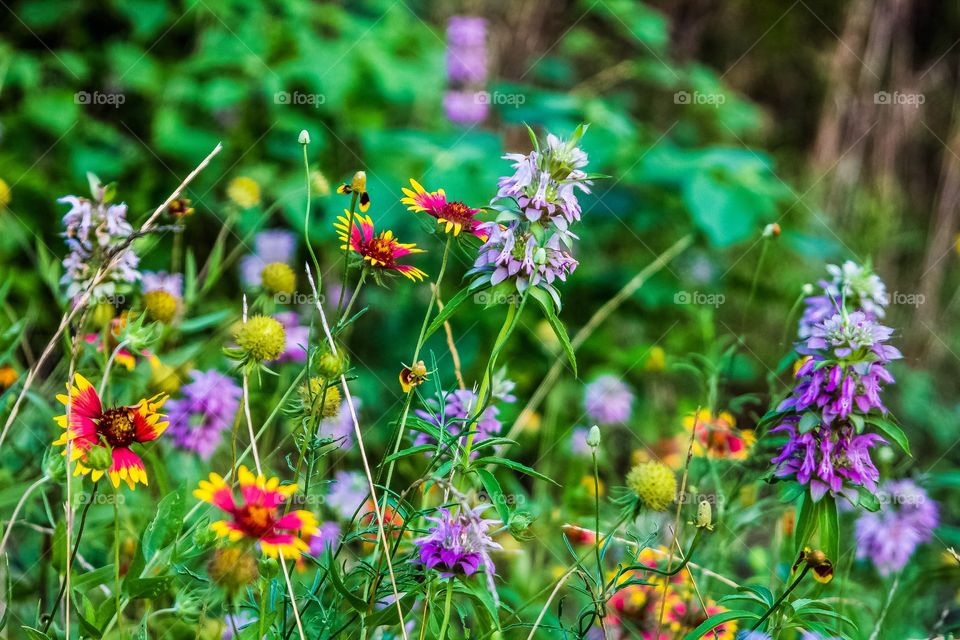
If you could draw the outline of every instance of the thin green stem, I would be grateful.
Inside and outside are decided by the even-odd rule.
[[[592,447],[593,470],[595,489],[595,531],[594,542],[596,557],[598,576],[598,584],[603,584],[603,572],[601,552],[600,547],[601,547],[600,530],[600,487],[596,449]]]
[[[467,437],[464,455],[464,465],[469,463],[475,432],[472,427],[476,422],[484,409],[492,375],[492,370],[495,366],[496,357],[512,330],[517,312],[518,305],[510,303],[504,322],[497,337],[482,380],[478,392],[475,413],[470,422],[471,432]]]
[[[360,278],[340,319],[348,319],[351,310],[358,297],[367,276],[367,271],[363,268]]]
[[[783,593],[759,619],[750,630],[757,630],[769,617],[785,600],[789,595],[800,583],[811,567],[806,564],[801,572]]]
[[[114,543],[115,583],[114,593],[116,610],[120,611],[121,578],[120,577],[120,552],[121,536],[120,527],[119,504],[120,495],[119,490],[115,489],[113,497],[114,527],[115,539]],[[122,639],[124,636],[122,617],[118,617],[118,633]]]
[[[70,566],[72,566],[78,552],[80,543],[84,530],[88,512],[94,501],[97,492],[99,481],[93,484],[89,498],[83,509],[76,539],[71,556]],[[52,610],[46,617],[42,630],[45,634],[49,628],[59,608],[60,603],[63,598],[67,582],[66,576],[61,584],[57,597],[54,602]]]
[[[418,361],[434,306],[439,295],[440,286],[445,272],[451,247],[453,236],[448,235],[439,272],[433,287],[431,297],[423,319],[420,331],[410,366],[414,366]],[[392,456],[397,453],[402,442],[409,411],[414,393],[412,389],[407,396],[398,426],[393,449]],[[389,492],[396,459],[390,461],[385,482],[385,495]]]
[[[347,220],[346,240],[344,244],[344,261],[341,288],[337,309],[337,323],[346,314],[340,314],[343,305],[350,267],[349,262],[349,257],[353,226],[353,222],[356,210],[356,206],[358,198],[358,194],[353,192]]]
[[[770,238],[766,236],[763,239],[763,243],[759,259],[753,275],[749,296],[746,304],[743,308],[743,314],[741,318],[741,325],[743,324],[743,320],[752,303],[755,295],[759,277],[770,243]]]
[[[313,263],[314,268],[318,278],[318,287],[322,289],[322,283],[319,279],[322,278],[320,266],[311,243],[309,233],[309,227],[311,212],[311,185],[307,147],[307,143],[302,144],[306,187],[306,200],[304,222],[304,240],[306,244]]]
[[[449,578],[448,580],[444,608],[444,615],[439,635],[439,640],[445,640],[449,624],[451,609],[453,592],[454,578]]]

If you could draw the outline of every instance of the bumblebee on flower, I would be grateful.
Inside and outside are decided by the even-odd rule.
[[[201,480],[193,495],[199,499],[215,506],[228,514],[231,518],[214,522],[209,526],[217,535],[232,542],[246,540],[258,543],[262,552],[269,557],[276,558],[281,552],[285,559],[296,560],[310,548],[306,541],[317,531],[317,520],[310,511],[298,510],[283,514],[283,503],[298,490],[296,485],[281,485],[277,477],[268,479],[263,475],[255,475],[244,466],[240,466],[237,474],[242,502],[235,499],[232,489],[220,475],[211,472],[208,480]]]
[[[130,406],[120,406],[104,409],[96,391],[90,382],[80,374],[75,374],[73,386],[67,385],[68,395],[61,394],[56,397],[67,409],[67,414],[55,417],[56,423],[66,431],[52,444],[65,447],[72,441],[71,461],[76,463],[74,475],[91,475],[92,480],[97,481],[106,473],[114,487],[118,488],[122,479],[133,490],[138,482],[147,485],[148,480],[142,459],[130,448],[133,444],[153,441],[166,430],[168,423],[158,411],[167,398],[166,394],[159,394]],[[103,452],[109,452],[111,456],[104,456]]]
[[[412,190],[404,187],[402,190],[406,197],[401,199],[402,203],[408,205],[409,210],[415,212],[424,212],[436,219],[442,229],[443,233],[459,236],[464,230],[483,241],[487,240],[488,235],[482,222],[476,218],[480,210],[469,207],[461,201],[448,200],[444,190],[440,189],[432,192],[427,192],[420,183],[411,177]]]
[[[428,274],[412,265],[398,263],[398,259],[411,254],[425,252],[412,243],[408,244],[400,243],[391,230],[382,231],[377,235],[371,216],[354,215],[352,221],[348,220],[349,212],[345,211],[345,215],[338,217],[338,222],[333,225],[342,244],[340,249],[353,251],[361,257],[364,268],[368,269],[380,284],[383,275],[392,272],[397,272],[413,281],[422,281]]]
[[[344,183],[337,187],[337,193],[342,195],[355,194],[357,198],[357,203],[361,212],[366,212],[370,206],[370,200],[369,195],[366,190],[366,176],[364,171],[357,171],[354,175],[350,183]]]

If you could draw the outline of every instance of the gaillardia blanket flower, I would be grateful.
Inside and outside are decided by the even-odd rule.
[[[350,223],[348,219],[349,212],[345,211],[345,215],[338,217],[338,221],[334,226],[342,243],[340,249],[349,249],[359,254],[365,265],[372,268],[375,276],[385,271],[395,271],[414,281],[423,280],[427,274],[411,265],[397,263],[399,258],[424,251],[413,244],[401,244],[390,229],[376,234],[372,219],[367,215],[354,215],[352,229],[349,229]]]
[[[281,485],[278,478],[267,479],[264,475],[255,475],[244,466],[240,466],[237,474],[242,502],[236,500],[230,487],[220,475],[211,472],[208,480],[201,480],[193,495],[199,499],[214,505],[228,514],[231,518],[211,523],[211,528],[220,536],[235,542],[246,540],[257,542],[265,555],[275,558],[281,553],[285,559],[295,560],[310,549],[307,541],[317,531],[317,520],[311,512],[303,510],[291,511],[283,515],[283,502],[296,492],[296,485]]]
[[[55,417],[56,423],[66,431],[52,444],[65,447],[72,441],[71,461],[76,462],[75,475],[88,474],[96,482],[106,471],[114,487],[119,487],[121,479],[133,490],[137,483],[149,484],[142,459],[131,448],[132,444],[153,441],[163,433],[169,424],[158,411],[166,399],[166,394],[159,394],[149,399],[143,399],[134,406],[120,406],[104,409],[96,390],[89,381],[80,374],[75,374],[73,386],[67,385],[68,395],[60,394],[56,397],[66,408],[67,414]],[[112,453],[112,464],[106,469],[95,469],[88,465],[88,457],[95,448],[108,448]]]
[[[445,233],[452,233],[457,236],[464,230],[482,240],[486,241],[487,235],[482,224],[476,217],[480,210],[472,208],[460,201],[448,200],[444,190],[440,189],[432,192],[427,192],[420,183],[411,178],[410,182],[413,189],[401,188],[406,197],[400,199],[402,203],[408,205],[408,210],[416,212],[424,212],[436,219]]]

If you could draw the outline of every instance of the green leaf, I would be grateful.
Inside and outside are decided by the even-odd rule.
[[[804,434],[819,426],[821,422],[821,418],[817,413],[811,411],[804,413],[800,420],[798,427],[799,433]]]
[[[553,300],[547,292],[542,289],[535,287],[527,289],[533,297],[537,300],[544,312],[545,317],[559,340],[573,371],[575,378],[577,375],[577,363],[573,348],[565,327],[557,315]]]
[[[866,422],[874,426],[885,435],[894,441],[908,455],[912,456],[907,437],[903,430],[896,424],[887,418],[875,416],[870,416],[866,418]]]
[[[123,590],[130,599],[142,598],[151,599],[157,598],[167,593],[171,588],[173,581],[173,576],[164,576],[162,577],[138,578],[124,583]]]
[[[45,633],[35,628],[26,626],[22,626],[22,628],[30,640],[51,640],[49,636]]]
[[[450,318],[460,305],[470,297],[473,292],[468,285],[458,292],[444,305],[443,309],[436,316],[429,326],[424,336],[424,341],[437,330]]]
[[[340,570],[328,548],[327,552],[328,570],[333,586],[344,598],[353,609],[359,612],[366,613],[368,608],[367,603],[362,599],[358,597],[345,586],[340,575]]]
[[[808,542],[814,531],[817,523],[817,515],[819,503],[813,501],[812,497],[808,489],[802,495],[798,509],[798,515],[795,530],[795,547],[798,554]]]
[[[731,610],[720,613],[710,617],[685,636],[685,640],[699,640],[707,635],[709,631],[720,625],[736,620],[743,619],[757,619],[760,615],[746,611]]]
[[[836,500],[829,495],[820,500],[818,512],[819,520],[818,527],[820,535],[820,544],[823,550],[833,562],[838,562],[840,557],[839,550],[840,546],[839,531],[839,518]]]
[[[180,325],[180,330],[184,333],[192,333],[200,331],[212,326],[219,324],[228,318],[234,313],[230,310],[220,310],[201,316],[184,320]]]
[[[385,458],[383,462],[387,463],[397,459],[423,452],[432,452],[436,450],[436,445],[432,444],[424,444],[403,449]]]
[[[866,490],[859,491],[858,505],[870,512],[877,512],[880,510],[881,506],[879,499],[876,495]]]
[[[480,458],[474,462],[474,466],[478,467],[490,464],[504,466],[533,477],[552,483],[560,487],[560,485],[548,477],[527,466],[515,461],[500,457],[491,456]]]
[[[173,542],[179,533],[183,523],[185,501],[182,488],[169,494],[162,499],[157,508],[157,515],[144,531],[142,547],[145,560],[149,561],[156,552]]]
[[[479,468],[475,470],[498,513],[503,523],[508,524],[510,517],[510,512],[505,500],[501,486],[493,474],[485,469]]]

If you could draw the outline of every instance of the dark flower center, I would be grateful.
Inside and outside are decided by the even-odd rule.
[[[110,408],[102,414],[98,423],[98,434],[103,437],[111,447],[126,447],[135,441],[135,428],[130,415],[130,410],[124,407]]]
[[[274,509],[259,505],[254,504],[245,506],[236,513],[236,522],[252,537],[261,538],[272,530],[274,523],[273,515]]]
[[[367,245],[366,250],[366,255],[380,262],[384,263],[387,267],[394,265],[394,244],[392,240],[388,240],[381,237],[373,237]]]
[[[474,211],[462,202],[458,201],[453,201],[445,204],[440,211],[438,217],[451,222],[459,224],[465,227],[470,228],[474,221]]]

